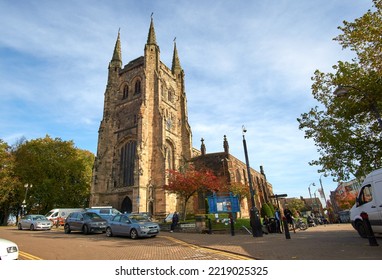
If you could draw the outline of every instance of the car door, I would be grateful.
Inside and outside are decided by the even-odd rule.
[[[69,225],[70,223],[70,228],[73,230],[78,230],[80,229],[79,224],[79,217],[80,213],[74,213],[70,216]]]
[[[377,179],[376,177],[374,183],[373,181],[374,186],[373,191],[374,189],[373,198],[373,205],[371,206],[373,210],[373,219],[371,222],[373,230],[376,233],[382,233],[382,180],[381,176]]]
[[[121,215],[117,215],[110,220],[108,222],[113,234],[116,235],[121,235],[121,228],[120,223]]]
[[[358,198],[358,207],[362,207],[362,212],[366,212],[368,214],[368,218],[374,232],[382,232],[381,215],[380,208],[378,204],[378,199],[377,195],[373,192],[372,184],[368,184],[364,186],[361,188]]]
[[[29,229],[31,223],[32,217],[30,215],[26,215],[28,216],[25,216],[21,223],[22,224],[22,228],[27,228]]]
[[[121,220],[121,231],[122,231],[121,235],[128,236],[129,236],[132,224],[131,220],[125,215],[122,215]]]

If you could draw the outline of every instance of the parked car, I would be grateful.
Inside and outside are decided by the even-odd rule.
[[[124,213],[127,214],[131,215],[134,214],[134,215],[139,214],[146,217],[151,221],[156,222],[151,213],[149,212],[132,212],[130,213]]]
[[[354,228],[358,233],[361,237],[366,238],[368,235],[368,231],[366,225],[365,227],[364,218],[366,218],[369,220],[373,233],[382,234],[382,168],[377,170],[376,170],[367,175],[357,196],[355,205],[351,208],[350,213],[350,220]]]
[[[165,223],[171,223],[172,222],[173,214],[174,213],[169,213],[164,220]]]
[[[106,230],[107,221],[97,214],[92,212],[71,212],[66,219],[64,227],[64,232],[67,234],[71,233],[71,231],[82,231],[84,234],[88,234],[92,232],[105,232]]]
[[[52,226],[52,222],[47,219],[44,215],[34,214],[29,214],[24,217],[18,221],[18,229],[20,230],[24,229],[37,230],[51,230]]]
[[[18,258],[19,252],[17,244],[11,241],[4,239],[0,238],[0,260],[17,260]]]
[[[45,213],[45,217],[51,221],[52,221],[53,225],[58,226],[64,226],[65,220],[70,213],[73,212],[85,211],[85,209],[81,208],[55,208],[57,209],[53,209],[46,214]]]
[[[140,237],[155,237],[159,233],[160,229],[158,223],[152,222],[149,220],[147,216],[139,214],[118,214],[109,221],[106,230],[106,234],[108,237],[115,236],[128,236],[132,238],[132,239],[136,239]]]

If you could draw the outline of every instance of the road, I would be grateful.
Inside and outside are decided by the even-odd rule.
[[[175,233],[161,232],[157,237],[135,240],[124,237],[115,237],[109,238],[104,234],[95,234],[85,235],[78,233],[64,234],[62,228],[45,231],[18,230],[14,227],[0,227],[0,237],[8,239],[17,243],[21,251],[20,259],[67,260],[243,260],[247,259],[268,260],[382,260],[382,238],[377,236],[377,241],[380,246],[370,246],[367,239],[360,238],[350,224],[333,224],[335,225],[320,226],[303,231],[290,232],[291,239],[286,239],[285,234],[271,234],[255,238],[250,235],[240,234],[205,234],[174,232]]]
[[[100,233],[85,235],[79,232],[73,232],[69,234],[65,234],[62,228],[56,229],[49,231],[39,231],[19,230],[15,227],[0,227],[0,237],[14,241],[19,246],[20,254],[20,260],[124,260],[128,259],[133,260],[233,260],[252,259],[252,258],[233,253],[199,247],[195,245],[187,243],[165,234],[161,234],[154,238],[147,238],[135,240],[124,237],[108,237],[104,234]]]

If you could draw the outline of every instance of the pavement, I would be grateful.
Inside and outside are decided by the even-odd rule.
[[[296,233],[290,231],[290,239],[283,233],[279,233],[265,234],[261,237],[254,237],[250,234],[241,233],[230,234],[214,233],[210,234],[177,232],[170,233],[162,230],[161,235],[168,236],[196,246],[232,253],[244,256],[249,258],[263,260],[371,260],[382,260],[382,236],[375,236],[379,246],[370,246],[369,239],[361,238],[350,224],[330,224],[311,227],[304,231],[296,230]]]

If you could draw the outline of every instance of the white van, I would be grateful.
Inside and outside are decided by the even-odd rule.
[[[53,209],[48,212],[45,216],[49,220],[53,222],[53,225],[57,225],[56,226],[60,225],[64,225],[65,220],[70,213],[75,212],[81,211],[85,211],[85,209],[83,208],[56,208],[58,209]]]
[[[95,213],[107,220],[111,219],[113,217],[118,214],[121,214],[121,212],[111,206],[94,206],[90,208],[85,209],[87,210],[86,211]]]
[[[365,238],[367,237],[366,230],[363,224],[363,220],[360,213],[364,212],[367,213],[372,229],[374,233],[382,233],[382,168],[372,172],[368,175],[367,175],[357,196],[355,205],[351,208],[350,213],[350,219],[353,226],[358,232],[361,237]]]

